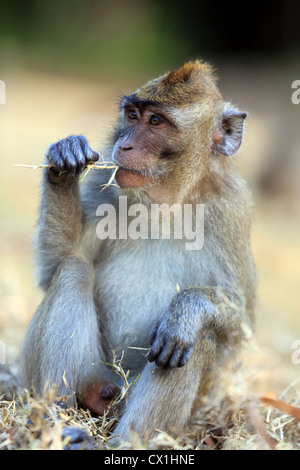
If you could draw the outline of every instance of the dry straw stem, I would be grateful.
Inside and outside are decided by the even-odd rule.
[[[106,170],[110,169],[114,170],[109,180],[106,184],[102,185],[103,186],[101,191],[102,191],[111,185],[116,186],[118,185],[112,183],[115,177],[117,171],[118,171],[119,167],[112,162],[101,161],[101,163],[92,163],[88,165],[87,166],[81,178],[81,182],[84,179],[91,170]],[[14,164],[14,166],[28,168],[34,171],[41,169],[55,168],[52,166],[54,165],[34,165],[18,164]]]
[[[71,395],[62,397],[57,394],[57,390],[54,386],[40,398],[33,398],[26,389],[24,395],[9,401],[0,395],[0,450],[28,449],[43,450],[61,450],[68,447],[70,437],[63,437],[63,430],[71,427],[75,427],[87,433],[88,440],[82,442],[82,448],[88,448],[103,449],[111,438],[111,434],[119,418],[117,410],[120,404],[125,398],[129,390],[133,386],[137,379],[129,381],[129,371],[125,372],[121,364],[122,356],[118,361],[113,351],[113,361],[110,365],[112,369],[123,381],[120,393],[110,405],[103,417],[94,418],[89,411],[69,406],[68,401],[73,394],[73,388],[67,381],[64,373],[63,380],[70,389]]]
[[[209,398],[198,397],[202,400],[198,408],[194,409],[188,427],[180,436],[172,437],[160,430],[151,440],[143,439],[133,432],[129,440],[123,447],[127,449],[176,450],[211,450],[215,449],[228,450],[262,450],[266,449],[287,450],[300,450],[300,424],[298,419],[287,413],[293,410],[282,411],[271,405],[261,403],[249,395],[238,377],[237,383],[232,387],[233,370],[228,370],[221,378],[222,387]],[[30,449],[57,450],[67,448],[69,437],[62,438],[62,430],[69,427],[75,427],[85,431],[96,449],[104,449],[108,447],[113,430],[119,419],[117,408],[135,382],[129,380],[129,372],[123,370],[121,363],[113,354],[112,368],[122,380],[124,384],[119,395],[103,417],[92,417],[89,411],[68,406],[68,397],[57,397],[54,389],[40,399],[34,399],[27,392],[24,398],[9,400],[0,397],[0,449],[12,450],[17,449]],[[296,409],[300,406],[300,391],[295,382],[280,395],[279,406],[282,400]],[[67,404],[65,409],[55,403],[59,400]],[[241,373],[235,372],[235,377]]]
[[[107,365],[112,367],[113,372],[117,374],[122,380],[123,382],[123,386],[121,387],[119,395],[116,398],[112,404],[112,406],[115,406],[119,404],[127,395],[130,388],[135,384],[139,377],[139,375],[136,376],[133,380],[129,380],[129,377],[130,371],[125,372],[121,365],[123,358],[124,354],[124,350],[123,352],[120,359],[116,359],[116,355],[114,349],[112,352],[113,358],[113,362],[111,363],[104,363]]]

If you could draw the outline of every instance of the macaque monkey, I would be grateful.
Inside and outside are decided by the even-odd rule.
[[[245,331],[252,329],[255,292],[255,269],[249,242],[252,213],[252,197],[244,181],[237,173],[232,156],[240,147],[246,114],[221,98],[211,66],[196,59],[147,83],[131,95],[122,98],[118,120],[104,152],[105,161],[114,161],[119,168],[115,177],[116,184],[101,190],[111,175],[111,170],[93,171],[80,184],[80,175],[87,165],[99,158],[83,136],[71,136],[50,146],[46,154],[46,163],[53,166],[44,170],[40,213],[35,242],[36,257],[39,285],[45,290],[45,297],[30,323],[20,356],[20,371],[24,385],[39,394],[55,384],[60,394],[71,395],[68,383],[77,393],[71,400],[101,416],[118,391],[120,384],[108,364],[112,362],[112,350],[118,358],[123,354],[122,366],[133,377],[140,375],[130,394],[114,433],[124,440],[128,439],[131,427],[141,436],[153,436],[156,428],[171,433],[180,433],[187,423],[196,397],[205,394],[213,382],[213,377],[225,352],[231,348],[237,348],[245,336]],[[188,205],[194,209],[199,205],[203,206],[204,242],[200,249],[187,249],[187,237],[177,237],[171,229],[169,240],[161,237],[161,217],[156,226],[159,236],[145,236],[151,224],[151,208],[163,205],[176,209],[170,214],[170,223],[173,228],[176,210],[180,213]],[[139,214],[139,225],[146,224],[140,235],[132,238],[125,234],[120,197],[127,197],[128,211],[127,218],[128,228],[134,220],[134,208],[142,204],[149,212]],[[105,224],[114,228],[101,238]],[[192,211],[193,228],[199,222]],[[114,212],[115,220],[104,215]]]

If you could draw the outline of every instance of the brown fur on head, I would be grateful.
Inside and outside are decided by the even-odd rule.
[[[183,106],[200,101],[203,102],[212,100],[215,101],[222,100],[222,97],[216,85],[216,79],[212,67],[208,64],[199,60],[195,60],[186,63],[180,67],[158,78],[148,82],[134,93],[133,96],[142,101],[152,101],[162,105],[175,106]]]
[[[112,155],[120,168],[116,175],[116,181],[122,189],[137,189],[147,194],[151,200],[183,201],[196,192],[195,188],[200,187],[203,194],[206,188],[216,187],[217,181],[225,178],[225,168],[230,166],[230,161],[226,157],[236,152],[241,143],[244,121],[246,114],[233,107],[230,103],[224,103],[216,84],[216,78],[210,65],[199,60],[188,62],[176,69],[148,82],[132,94],[122,98],[120,117],[115,130]],[[154,115],[158,121],[157,127],[152,125],[151,120]]]

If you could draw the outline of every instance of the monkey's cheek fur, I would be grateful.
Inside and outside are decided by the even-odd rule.
[[[143,187],[149,182],[149,178],[148,177],[137,172],[121,168],[117,171],[115,179],[118,185],[122,188],[136,188]]]

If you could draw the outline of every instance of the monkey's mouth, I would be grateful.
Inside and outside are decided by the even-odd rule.
[[[115,178],[118,185],[122,188],[138,188],[144,186],[149,179],[145,171],[119,166],[119,169],[117,170]]]
[[[117,171],[117,172],[122,171],[124,171],[137,174],[145,176],[145,171],[141,170],[133,169],[135,168],[130,168],[119,165],[118,165],[119,167]]]

